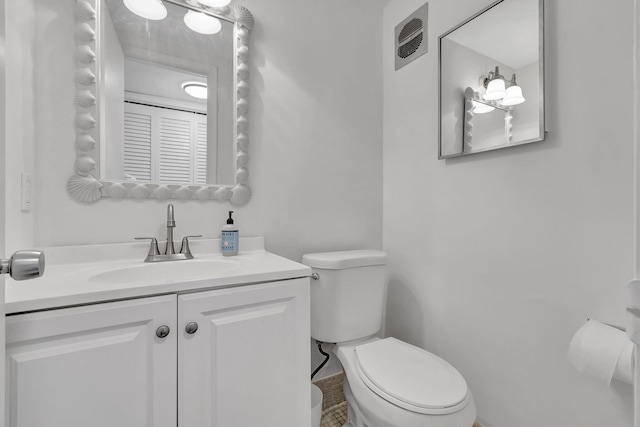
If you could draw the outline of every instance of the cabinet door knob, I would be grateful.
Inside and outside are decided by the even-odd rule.
[[[190,322],[186,325],[185,329],[186,333],[190,334],[194,334],[198,329],[198,324],[195,322]]]
[[[156,331],[156,336],[160,338],[164,338],[168,336],[170,332],[170,328],[166,325],[161,325],[163,326],[158,327]]]

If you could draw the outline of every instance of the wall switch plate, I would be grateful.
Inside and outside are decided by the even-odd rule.
[[[26,212],[31,211],[32,205],[32,184],[33,178],[31,173],[22,172],[21,177],[21,211]]]

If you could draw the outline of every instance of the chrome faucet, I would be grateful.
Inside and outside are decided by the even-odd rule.
[[[143,262],[157,262],[194,259],[190,250],[189,243],[190,238],[202,237],[202,235],[197,235],[185,236],[182,240],[181,248],[179,253],[175,252],[173,237],[173,230],[176,225],[174,217],[174,208],[172,204],[169,204],[167,208],[167,224],[166,222],[167,233],[166,244],[164,254],[160,254],[158,246],[158,240],[154,237],[136,237],[135,240],[151,240],[150,248],[147,256]]]
[[[173,239],[173,228],[175,228],[174,209],[172,204],[169,204],[167,208],[167,226],[166,224],[167,232],[167,236],[165,252],[166,255],[174,255],[175,251]]]

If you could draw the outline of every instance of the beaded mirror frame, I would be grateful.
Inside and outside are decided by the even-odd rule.
[[[254,24],[254,19],[250,11],[242,6],[227,7],[219,9],[205,7],[191,0],[163,0],[169,3],[207,12],[220,18],[234,23],[235,79],[235,107],[234,119],[235,123],[234,136],[236,147],[236,172],[234,185],[201,185],[156,183],[106,179],[100,179],[96,166],[99,154],[98,137],[98,92],[99,58],[97,54],[97,15],[98,0],[76,0],[75,59],[76,66],[75,77],[76,88],[75,99],[75,135],[74,147],[76,155],[75,172],[67,181],[67,191],[75,199],[84,203],[93,203],[104,197],[120,199],[126,198],[143,199],[181,199],[229,201],[234,205],[241,206],[247,204],[251,197],[251,190],[247,183],[248,179],[248,151],[249,69],[248,64],[249,52],[248,45],[250,32]]]

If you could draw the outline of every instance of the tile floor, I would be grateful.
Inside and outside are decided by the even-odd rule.
[[[342,402],[327,409],[323,411],[321,421],[320,427],[342,427],[347,421],[347,409],[346,402]],[[476,422],[472,427],[483,427],[480,423]]]
[[[342,427],[347,421],[347,406],[345,401],[336,405],[330,407],[323,411],[321,421],[321,427]]]
[[[338,373],[312,382],[319,387],[323,393],[323,402],[321,423],[321,427],[342,427],[347,420],[347,408],[343,391],[344,372]]]
[[[345,401],[343,390],[344,372],[339,372],[339,373],[313,381],[313,383],[321,389],[323,394],[323,412],[327,409]]]

